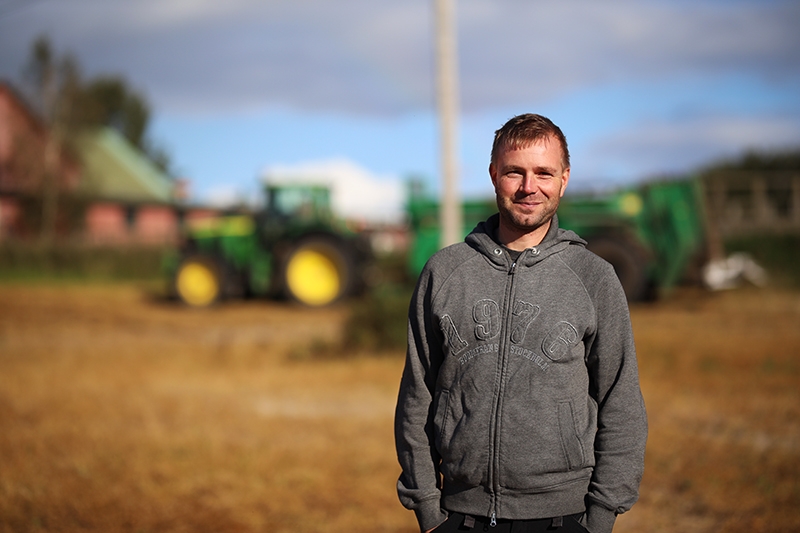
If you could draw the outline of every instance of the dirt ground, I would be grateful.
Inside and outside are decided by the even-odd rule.
[[[192,311],[154,297],[137,285],[0,285],[0,532],[69,531],[126,532],[416,532],[413,515],[399,506],[394,489],[398,470],[391,439],[393,406],[402,365],[402,354],[335,359],[314,357],[338,336],[348,309],[309,310],[272,302],[237,302],[204,311]],[[739,290],[718,294],[682,291],[657,304],[633,307],[632,314],[651,429],[640,503],[619,518],[614,532],[800,532],[800,293]]]

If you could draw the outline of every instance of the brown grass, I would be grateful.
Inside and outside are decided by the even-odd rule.
[[[0,285],[0,532],[55,531],[152,532],[343,532],[374,531],[414,533],[414,516],[397,503],[394,487],[398,471],[392,440],[392,413],[403,354],[377,358],[320,359],[309,356],[339,335],[346,308],[310,311],[267,301],[234,303],[199,313],[152,298],[136,286]],[[633,309],[643,388],[652,424],[641,501],[618,521],[617,532],[692,532],[800,531],[800,294],[739,291],[715,295],[682,293],[663,303]]]

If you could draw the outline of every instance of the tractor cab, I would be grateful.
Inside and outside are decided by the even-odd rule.
[[[329,188],[321,185],[295,184],[288,185],[268,184],[265,188],[265,214],[268,219],[290,220],[298,223],[302,222],[309,223],[317,221],[330,221],[332,217]]]

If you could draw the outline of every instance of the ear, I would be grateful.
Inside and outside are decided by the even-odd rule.
[[[490,163],[489,168],[489,172],[492,183],[496,190],[497,184],[497,171],[495,165],[494,167],[494,163]]]
[[[570,167],[567,167],[563,172],[561,178],[561,182],[562,182],[561,186],[560,197],[563,197],[564,194],[568,184],[570,175]]]

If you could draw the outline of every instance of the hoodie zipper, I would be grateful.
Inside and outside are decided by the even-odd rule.
[[[506,318],[502,325],[501,336],[502,349],[500,353],[500,374],[497,395],[493,410],[492,443],[492,454],[490,458],[490,470],[489,477],[492,490],[490,517],[490,527],[496,527],[497,495],[500,487],[498,478],[499,462],[499,448],[500,440],[499,436],[500,416],[502,409],[502,400],[504,393],[507,358],[507,334],[510,319]],[[514,292],[514,282],[517,263],[521,257],[513,261],[508,272],[508,281],[506,292],[504,316],[509,318],[513,309],[512,296]]]

